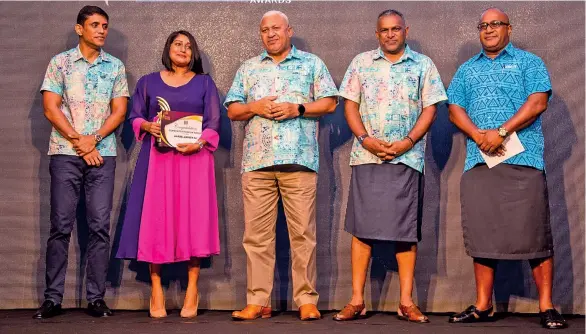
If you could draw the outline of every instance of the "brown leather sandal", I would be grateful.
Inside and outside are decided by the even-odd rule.
[[[404,320],[409,322],[424,323],[428,323],[429,321],[428,317],[423,314],[420,310],[417,305],[413,304],[410,306],[399,305],[398,316],[399,320]]]
[[[363,303],[360,305],[353,305],[349,303],[338,313],[333,316],[333,320],[338,321],[344,321],[360,319],[365,317],[366,311],[365,304]]]

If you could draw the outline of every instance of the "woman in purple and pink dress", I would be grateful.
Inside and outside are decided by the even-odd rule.
[[[149,315],[157,318],[166,316],[165,299],[161,282],[161,264],[188,261],[188,283],[181,317],[196,317],[199,298],[197,284],[201,258],[220,254],[213,152],[216,150],[219,140],[220,116],[220,101],[215,83],[209,75],[203,73],[202,62],[195,39],[188,31],[177,31],[168,36],[162,56],[162,60],[165,70],[143,76],[138,82],[132,100],[130,119],[137,140],[142,142],[141,150],[136,164],[121,235],[120,246],[115,257],[149,262],[152,286]],[[171,110],[191,113],[203,116],[202,133],[196,144],[178,144],[176,148],[158,148],[155,143],[160,134],[160,126],[155,119],[160,109],[157,97],[165,99]]]

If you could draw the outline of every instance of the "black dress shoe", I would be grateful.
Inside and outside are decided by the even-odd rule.
[[[38,310],[37,310],[33,316],[34,319],[46,319],[61,314],[62,312],[61,304],[57,304],[57,306],[53,301],[47,300],[45,300]]]
[[[449,323],[464,323],[483,322],[494,321],[494,315],[493,308],[492,306],[486,310],[482,311],[478,310],[474,305],[470,305],[467,309],[460,313],[455,314],[449,317]]]
[[[113,315],[112,311],[111,311],[103,300],[99,299],[95,301],[88,304],[87,312],[92,316],[97,317],[108,317]]]

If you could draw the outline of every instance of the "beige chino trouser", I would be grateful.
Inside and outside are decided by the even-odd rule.
[[[245,227],[243,244],[247,257],[247,304],[270,306],[274,277],[277,206],[279,194],[281,195],[286,218],[289,235],[292,265],[293,298],[298,307],[308,303],[317,304],[319,298],[316,288],[316,194],[317,173],[301,171],[295,172],[263,171],[253,171],[242,174],[242,181]]]

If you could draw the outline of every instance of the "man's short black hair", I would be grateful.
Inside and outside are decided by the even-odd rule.
[[[107,13],[102,9],[99,7],[95,6],[91,6],[87,5],[89,6],[84,6],[79,12],[77,18],[77,24],[81,25],[83,26],[86,20],[91,16],[95,14],[101,15],[101,16],[105,17],[107,21],[109,21],[109,17]]]

